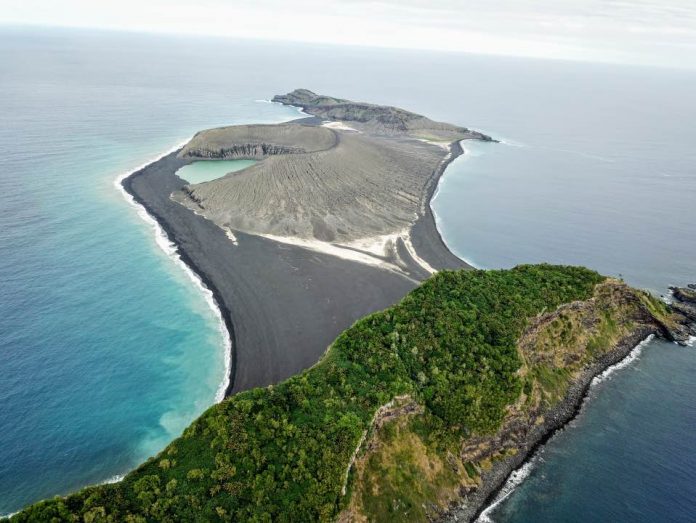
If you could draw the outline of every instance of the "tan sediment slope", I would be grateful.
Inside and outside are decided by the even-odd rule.
[[[484,139],[482,135],[464,128],[438,122],[395,108],[340,100],[330,111],[309,107],[308,97],[314,96],[323,103],[334,98],[317,96],[307,90],[298,90],[279,98],[282,103],[294,104],[301,100],[310,112],[334,122],[345,120],[347,126],[359,131],[298,124],[236,126],[199,132],[180,153],[180,157],[213,159],[246,158],[263,160],[252,167],[207,183],[190,186],[173,195],[175,199],[226,229],[281,238],[345,244],[371,238],[395,235],[407,238],[409,228],[424,211],[428,183],[449,153],[446,144],[467,138]]]
[[[386,234],[403,229],[414,220],[426,182],[447,153],[442,148],[419,142],[392,140],[378,140],[359,134],[293,124],[299,134],[311,130],[321,130],[336,136],[336,145],[327,150],[306,154],[285,154],[271,155],[264,161],[246,170],[231,174],[221,179],[191,187],[188,195],[194,208],[220,225],[246,232],[315,239],[326,241],[349,241],[368,236]]]

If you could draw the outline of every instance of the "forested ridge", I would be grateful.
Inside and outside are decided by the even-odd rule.
[[[529,265],[507,270],[485,271],[442,271],[431,278],[393,307],[361,319],[337,338],[318,365],[277,385],[246,391],[210,408],[158,456],[149,460],[118,483],[91,487],[72,495],[35,504],[14,516],[11,521],[298,521],[332,520],[345,505],[351,493],[342,496],[349,462],[380,406],[406,394],[425,409],[423,430],[436,435],[439,441],[458,440],[472,434],[490,434],[500,427],[508,406],[518,398],[524,385],[517,372],[522,364],[516,343],[532,317],[572,301],[588,299],[603,276],[582,267]]]

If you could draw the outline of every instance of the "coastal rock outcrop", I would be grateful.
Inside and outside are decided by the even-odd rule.
[[[696,305],[696,285],[690,284],[686,287],[681,287],[671,286],[670,289],[672,291],[672,295],[678,300],[683,303],[687,303],[689,304]]]
[[[356,102],[324,95],[319,95],[307,89],[297,89],[287,94],[274,96],[272,101],[301,108],[305,112],[325,120],[347,122],[365,132],[376,134],[392,135],[407,134],[417,137],[421,136],[436,137],[443,140],[452,140],[465,137],[488,141],[492,141],[491,137],[466,128],[432,120],[421,115],[395,107]]]
[[[640,342],[652,334],[672,339],[680,321],[667,306],[645,292],[635,290],[616,280],[609,279],[596,287],[591,299],[572,302],[532,318],[516,344],[524,363],[517,372],[524,384],[517,401],[507,406],[507,413],[500,427],[493,433],[471,434],[438,449],[431,446],[420,428],[425,421],[410,416],[389,420],[391,425],[374,426],[372,437],[366,441],[356,461],[353,499],[338,519],[343,523],[362,521],[387,521],[386,506],[375,499],[386,491],[393,499],[387,505],[402,507],[410,514],[421,514],[417,520],[472,521],[510,475],[546,439],[575,415],[593,378],[609,366],[622,360]],[[397,480],[387,469],[395,451],[399,456],[399,482],[409,490],[393,491]]]
[[[672,339],[678,343],[685,345],[689,340],[691,336],[696,336],[696,285],[690,284],[685,287],[670,287],[674,299],[668,306],[683,319],[673,330],[672,335]]]

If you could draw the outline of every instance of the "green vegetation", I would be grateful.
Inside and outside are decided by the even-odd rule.
[[[552,405],[561,399],[565,394],[571,378],[570,372],[565,369],[560,369],[543,365],[538,365],[532,369],[532,376],[538,382],[544,398],[547,399],[547,404]]]
[[[551,407],[563,398],[578,372],[594,359],[599,358],[632,332],[638,324],[648,321],[670,326],[675,323],[664,303],[644,291],[634,290],[615,280],[607,280],[605,284],[596,287],[592,303],[574,307],[564,306],[556,312],[554,319],[536,330],[532,338],[522,343],[528,371],[528,378],[525,382],[523,389],[528,398],[529,406],[533,406],[533,392],[535,384],[545,407]]]
[[[361,320],[339,336],[318,365],[278,385],[244,392],[210,408],[164,451],[115,484],[87,488],[76,494],[36,504],[13,517],[12,521],[308,521],[332,519],[348,501],[341,493],[349,461],[378,408],[398,396],[407,395],[424,407],[423,422],[405,433],[429,444],[496,432],[505,417],[507,406],[518,400],[524,381],[517,372],[523,364],[516,343],[531,318],[571,301],[588,299],[603,277],[584,268],[537,265],[502,271],[442,271],[405,297],[399,304]],[[406,475],[394,483],[394,487],[412,481]],[[391,437],[396,438],[402,429],[392,426]],[[408,454],[413,447],[400,449]]]
[[[418,422],[419,418],[412,420],[407,417],[390,421],[383,426],[378,437],[381,440],[378,451],[368,453],[360,467],[360,481],[356,495],[361,506],[359,511],[370,516],[369,521],[411,521],[415,522],[428,520],[429,506],[447,504],[451,499],[446,495],[454,491],[459,483],[459,471],[452,468],[442,457],[438,449],[428,445],[413,431],[412,422]]]

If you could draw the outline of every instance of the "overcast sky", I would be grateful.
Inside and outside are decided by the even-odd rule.
[[[696,0],[384,0],[376,2],[357,0],[2,0],[0,23],[91,27],[155,32],[184,33],[236,37],[443,50],[673,66],[696,68]]]

